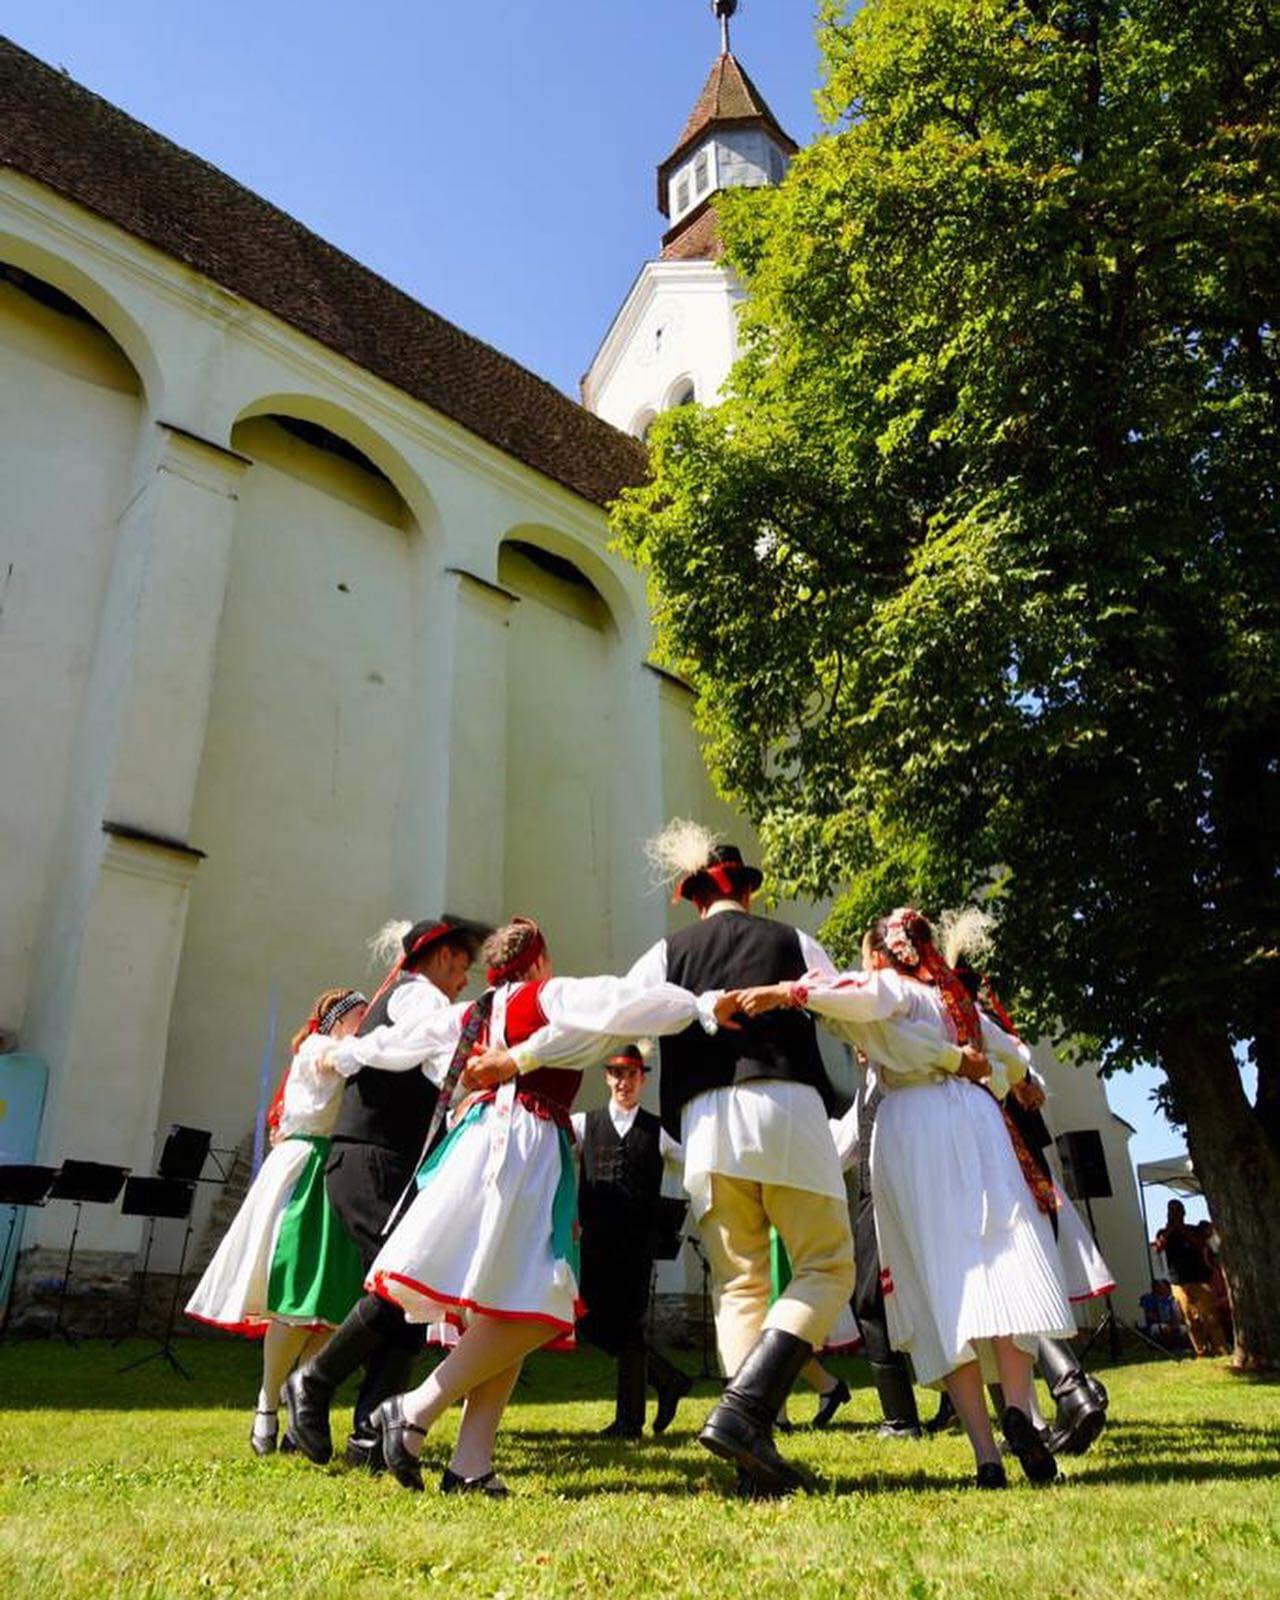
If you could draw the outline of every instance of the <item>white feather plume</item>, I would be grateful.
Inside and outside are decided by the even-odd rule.
[[[703,825],[692,820],[675,818],[645,844],[645,852],[655,884],[669,884],[700,870],[708,864],[713,850],[719,841],[717,836]]]
[[[369,940],[367,945],[370,955],[371,966],[380,969],[385,969],[398,961],[403,953],[403,939],[413,924],[407,920],[392,919],[383,925]]]
[[[996,918],[974,905],[942,913],[938,926],[939,944],[945,961],[953,968],[962,958],[980,970],[991,954]]]

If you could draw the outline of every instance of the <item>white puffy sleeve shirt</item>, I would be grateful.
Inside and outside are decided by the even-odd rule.
[[[909,979],[891,968],[829,976],[807,974],[802,991],[805,1004],[832,1033],[862,1050],[878,1066],[881,1083],[887,1092],[914,1082],[936,1081],[945,1073],[956,1073],[962,1059],[948,1012],[936,986]],[[1025,1077],[1031,1059],[1025,1046],[983,1015],[979,1007],[983,1047],[993,1067],[988,1087],[1001,1099],[1012,1084]]]
[[[285,1138],[297,1135],[327,1136],[335,1123],[344,1083],[342,1076],[318,1070],[318,1061],[333,1047],[334,1041],[326,1035],[313,1034],[304,1041],[292,1059],[286,1078],[279,1125],[280,1136]]]

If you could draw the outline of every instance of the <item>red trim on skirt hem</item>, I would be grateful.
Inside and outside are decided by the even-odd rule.
[[[1113,1281],[1103,1287],[1091,1290],[1085,1293],[1068,1296],[1069,1302],[1073,1304],[1083,1303],[1098,1298],[1105,1297],[1115,1292],[1118,1285]]]
[[[449,1295],[399,1273],[379,1271],[370,1275],[365,1284],[366,1289],[395,1304],[402,1304],[388,1289],[387,1284],[400,1284],[444,1307],[455,1306],[474,1313],[506,1321],[530,1321],[545,1324],[559,1335],[573,1335],[574,1324],[543,1313],[503,1310],[483,1305],[469,1298]]]
[[[326,1322],[293,1322],[288,1319],[270,1316],[254,1319],[246,1319],[234,1323],[211,1318],[189,1310],[184,1310],[184,1315],[194,1321],[230,1334],[253,1339],[264,1339],[270,1326],[275,1323],[309,1332],[332,1331],[336,1325]]]

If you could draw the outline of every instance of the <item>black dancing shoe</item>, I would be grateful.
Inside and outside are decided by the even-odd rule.
[[[630,1427],[616,1419],[598,1432],[597,1437],[604,1439],[609,1439],[628,1442],[634,1442],[640,1440],[642,1436],[642,1427]]]
[[[473,1478],[467,1478],[445,1468],[439,1485],[441,1493],[480,1493],[491,1499],[506,1499],[511,1493],[504,1480],[493,1470]]]
[[[658,1399],[652,1429],[655,1436],[664,1433],[674,1419],[679,1402],[689,1394],[693,1387],[693,1379],[673,1368],[675,1375],[658,1385]]]
[[[386,1470],[386,1463],[383,1454],[381,1438],[377,1431],[371,1428],[354,1430],[347,1438],[344,1449],[345,1460],[352,1469],[366,1471],[376,1475]]]
[[[383,1457],[387,1467],[402,1486],[414,1492],[422,1492],[424,1488],[419,1458],[408,1449],[405,1442],[405,1434],[414,1433],[425,1438],[426,1430],[406,1421],[403,1410],[403,1397],[395,1394],[375,1408],[368,1421],[380,1434]]]
[[[286,1429],[280,1436],[278,1447],[279,1453],[283,1455],[299,1453],[297,1445]]]
[[[282,1392],[288,1415],[288,1431],[298,1451],[315,1464],[324,1465],[331,1459],[333,1451],[329,1419],[332,1389],[309,1376],[304,1368],[292,1373],[285,1382]]]
[[[1018,1460],[1028,1481],[1037,1486],[1048,1485],[1059,1475],[1056,1461],[1043,1436],[1025,1412],[1014,1406],[1007,1406],[1002,1417],[1002,1430],[1009,1447]]]
[[[251,1429],[249,1440],[253,1453],[259,1457],[268,1457],[276,1452],[279,1444],[278,1429],[268,1434],[260,1434],[256,1428],[256,1418],[261,1417],[276,1417],[276,1412],[259,1410],[255,1414],[255,1422]]]
[[[851,1400],[851,1391],[843,1380],[837,1379],[835,1385],[821,1396],[812,1424],[815,1429],[827,1429],[839,1407]]]
[[[932,1436],[947,1430],[960,1428],[959,1419],[949,1395],[944,1392],[941,1397],[936,1415],[924,1424],[924,1432]]]
[[[1008,1481],[1003,1465],[999,1462],[985,1462],[978,1465],[974,1484],[980,1490],[994,1490],[1008,1488]]]

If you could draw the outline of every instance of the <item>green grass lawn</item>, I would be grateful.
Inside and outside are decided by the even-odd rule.
[[[0,1343],[0,1597],[213,1596],[524,1596],[875,1597],[1154,1597],[1280,1595],[1280,1388],[1233,1378],[1217,1365],[1150,1362],[1107,1371],[1114,1421],[1100,1443],[1051,1490],[981,1494],[969,1489],[970,1452],[958,1436],[917,1444],[882,1443],[874,1435],[875,1403],[860,1362],[835,1363],[861,1386],[831,1433],[797,1432],[783,1447],[823,1480],[821,1491],[784,1503],[746,1504],[727,1497],[728,1471],[697,1447],[694,1430],[709,1407],[709,1385],[683,1405],[670,1436],[627,1448],[592,1437],[610,1418],[608,1365],[592,1353],[534,1358],[500,1440],[499,1464],[514,1493],[506,1503],[406,1493],[392,1482],[280,1456],[260,1463],[246,1445],[256,1357],[249,1345],[187,1340],[181,1350],[194,1375],[189,1383],[156,1364],[118,1377],[130,1348]],[[428,1465],[443,1466],[455,1424],[450,1419],[427,1444]],[[813,1398],[802,1394],[791,1409],[798,1420],[811,1415]]]

